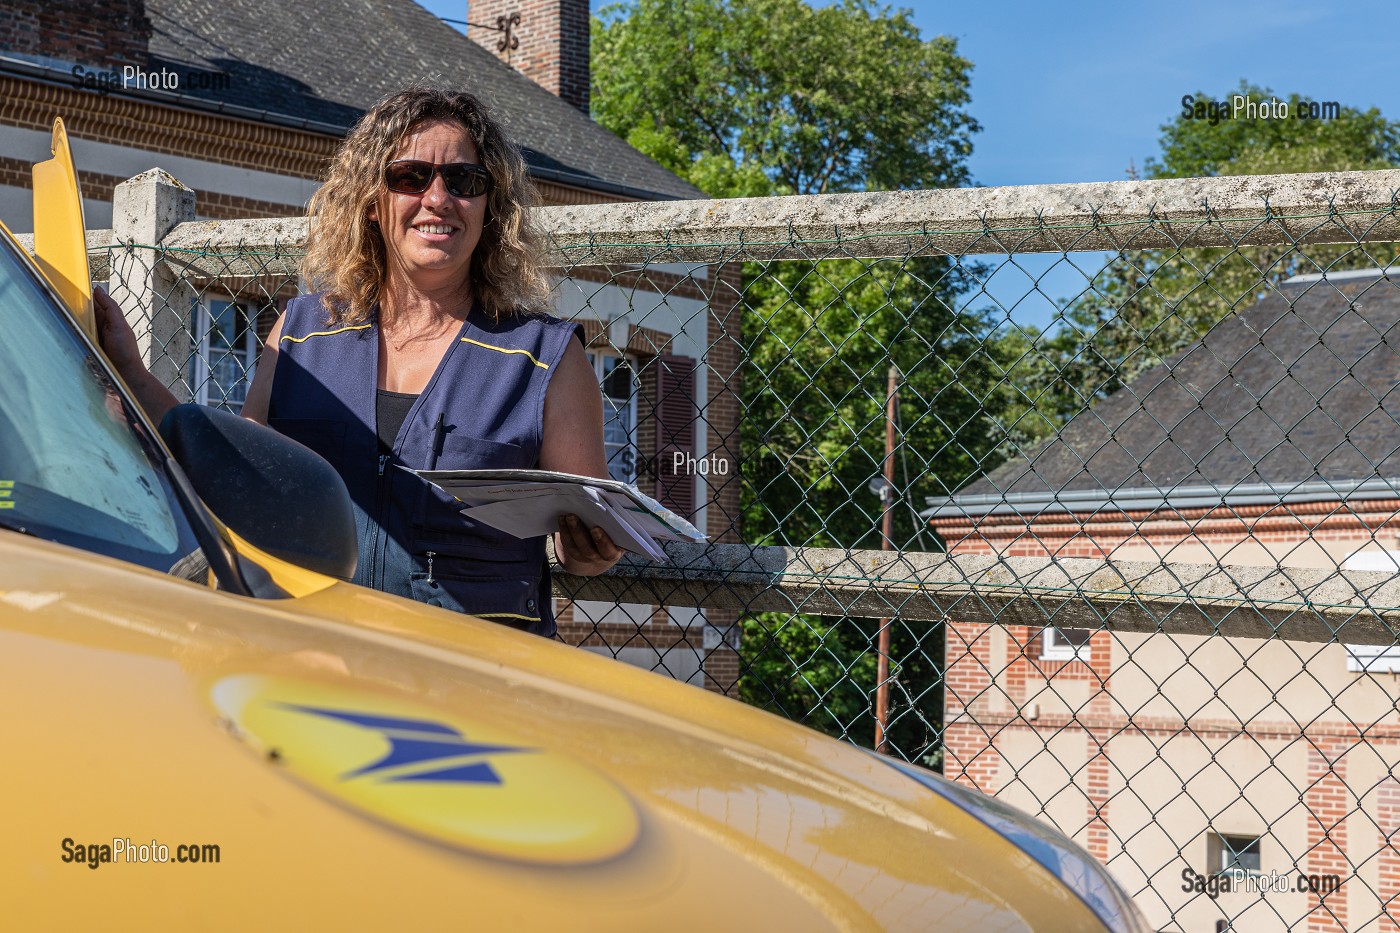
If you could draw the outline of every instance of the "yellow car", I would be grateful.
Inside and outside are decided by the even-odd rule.
[[[322,460],[263,426],[194,406],[180,407],[157,435],[90,340],[80,206],[61,132],[55,132],[55,157],[36,177],[36,264],[5,230],[0,243],[0,739],[3,743],[4,925],[7,929],[652,930],[1145,930],[1125,892],[1078,846],[1023,814],[911,765],[874,755],[744,705],[556,643],[348,584],[344,490]]]

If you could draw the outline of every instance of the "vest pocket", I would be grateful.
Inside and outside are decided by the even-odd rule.
[[[445,431],[442,443],[442,449],[436,468],[442,470],[490,469],[520,469],[530,466],[525,461],[525,450],[518,444],[494,441]]]
[[[485,525],[471,522],[460,513],[468,506],[424,480],[423,487],[413,515],[414,537],[436,550],[439,544],[443,552],[488,557],[516,557],[525,542]],[[440,470],[501,469],[527,468],[526,451],[518,445],[449,434],[444,438],[442,451],[435,468]]]
[[[539,566],[527,567],[517,560],[466,560],[434,554],[431,577],[423,569],[409,573],[409,586],[415,600],[470,615],[478,615],[492,622],[503,622],[516,628],[532,629],[540,624],[539,589]]]

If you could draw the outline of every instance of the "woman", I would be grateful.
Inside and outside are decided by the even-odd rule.
[[[309,209],[311,231],[303,275],[323,292],[293,299],[267,338],[242,413],[308,445],[336,466],[355,502],[360,558],[354,582],[549,635],[555,632],[543,539],[520,540],[464,519],[459,504],[405,469],[539,468],[606,478],[601,392],[582,348],[580,329],[542,313],[547,287],[539,268],[528,209],[534,198],[522,158],[474,96],[412,87],[380,103],[353,127]],[[101,344],[156,421],[176,399],[145,369],[121,310],[101,291],[97,298]],[[614,564],[622,553],[600,528],[590,532],[573,516],[565,516],[555,537],[556,553],[568,573],[598,574]]]

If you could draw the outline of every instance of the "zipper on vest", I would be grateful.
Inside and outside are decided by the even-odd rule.
[[[386,522],[387,518],[387,496],[386,483],[392,481],[392,477],[386,477],[386,469],[392,455],[381,453],[378,457],[377,471],[378,479],[376,484],[375,505],[371,523],[374,533],[369,557],[371,562],[371,586],[382,589],[384,585],[384,549],[387,544]]]
[[[434,583],[433,572],[433,563],[435,555],[434,551],[428,550],[430,551],[426,551],[427,563],[427,576],[426,581],[429,585]]]

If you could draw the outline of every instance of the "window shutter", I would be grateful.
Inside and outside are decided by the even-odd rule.
[[[656,456],[653,462],[657,483],[657,498],[676,513],[690,519],[696,510],[696,476],[683,465],[686,458],[694,459],[699,409],[696,398],[696,362],[693,358],[662,355],[651,366],[656,375]],[[675,462],[677,453],[683,455],[683,462],[679,470]]]

